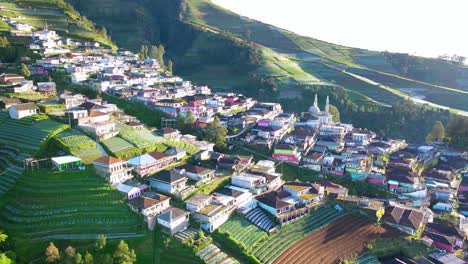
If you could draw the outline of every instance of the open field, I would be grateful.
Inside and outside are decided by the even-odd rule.
[[[282,227],[272,234],[268,236],[268,238],[257,244],[255,248],[252,249],[252,253],[261,261],[264,263],[270,263],[278,257],[292,245],[299,240],[314,232],[319,230],[331,223],[346,215],[332,208],[319,207],[316,211],[311,212],[310,214],[294,222]]]
[[[344,260],[363,253],[367,248],[367,243],[377,239],[398,236],[400,233],[393,229],[375,225],[371,223],[365,218],[349,215],[334,222],[322,229],[307,236],[299,241],[289,248],[274,261],[275,264],[286,263],[304,263],[311,264],[315,263],[319,264],[324,263],[339,263]]]

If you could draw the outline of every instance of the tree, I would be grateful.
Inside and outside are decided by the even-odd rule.
[[[9,264],[13,263],[12,261],[5,253],[1,252],[0,253],[0,263],[3,264]],[[4,234],[3,230],[0,230],[0,243],[6,241],[6,239],[9,237],[5,234]]]
[[[85,254],[84,260],[84,264],[92,264],[94,263],[94,259],[92,254],[87,251]]]
[[[27,78],[31,76],[31,74],[27,66],[23,63],[21,65],[21,74]]]
[[[445,129],[443,125],[440,121],[436,121],[433,126],[431,131],[427,136],[425,141],[429,143],[435,141],[440,141],[445,138]]]
[[[337,107],[333,105],[330,105],[329,110],[331,115],[332,113],[333,117],[333,122],[337,122],[336,123],[340,122],[340,113]]]
[[[226,138],[228,131],[226,128],[221,125],[221,122],[218,116],[215,116],[214,121],[208,125],[207,129],[202,133],[204,139],[211,142],[215,144],[218,149],[223,150],[227,147]]]
[[[173,64],[172,60],[169,60],[167,64],[167,70],[172,76],[173,72]]]
[[[142,45],[140,48],[140,52],[139,53],[140,59],[144,59],[148,58],[148,47],[146,45]]]
[[[64,260],[66,264],[71,264],[75,263],[76,255],[76,251],[73,247],[69,246],[65,249],[65,258]]]
[[[54,244],[55,243],[50,242],[49,246],[46,249],[45,254],[46,258],[46,262],[51,263],[55,263],[59,261],[60,259],[60,253],[58,249]]]
[[[380,207],[382,208],[378,208],[380,209],[376,211],[377,223],[380,224],[381,219],[385,213],[385,211],[383,207]]]
[[[10,46],[10,45],[9,41],[7,37],[0,37],[0,48],[6,48]]]
[[[76,253],[75,260],[75,264],[84,264],[83,258],[81,254],[80,253]]]
[[[107,244],[107,239],[105,235],[101,234],[102,235],[99,235],[95,244],[96,251],[97,250],[101,250],[105,248]]]
[[[118,245],[116,250],[113,256],[115,262],[120,263],[132,264],[132,263],[136,262],[136,255],[134,249],[130,250],[127,243],[125,241],[121,240]]]

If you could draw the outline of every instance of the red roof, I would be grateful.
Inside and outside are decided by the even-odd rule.
[[[109,156],[103,156],[93,161],[93,163],[99,163],[103,164],[110,165],[117,163],[122,162],[122,160]]]
[[[189,103],[185,106],[188,107],[200,107],[203,105],[201,104],[196,102],[193,102]]]

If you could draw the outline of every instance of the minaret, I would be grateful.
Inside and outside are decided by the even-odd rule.
[[[317,107],[318,107],[318,98],[316,93],[315,95],[314,106]]]
[[[326,101],[325,112],[329,113],[329,96],[327,96]]]

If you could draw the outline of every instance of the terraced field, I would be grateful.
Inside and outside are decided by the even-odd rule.
[[[101,142],[111,153],[115,154],[121,152],[125,152],[136,148],[134,145],[122,138],[118,137],[114,137],[109,139],[108,139]]]
[[[84,163],[90,163],[96,159],[102,156],[102,154],[97,147],[95,141],[80,132],[75,130],[70,130],[72,131],[67,131],[60,134],[55,137],[55,138],[63,148],[72,154],[82,159]]]
[[[69,239],[85,239],[94,238],[103,233],[112,238],[123,238],[140,236],[144,234],[142,221],[121,202],[123,198],[121,194],[116,191],[102,180],[94,175],[91,170],[74,172],[60,172],[41,171],[27,172],[17,180],[16,186],[3,198],[5,203],[0,213],[0,225],[15,234],[28,237],[34,240]]]
[[[258,242],[267,237],[267,233],[263,231],[259,228],[241,216],[235,215],[223,224],[219,229],[222,232],[229,234],[229,236],[233,238],[243,245],[248,249],[252,248]]]
[[[13,146],[32,152],[39,150],[45,143],[48,140],[53,136],[69,128],[70,126],[47,119],[43,120],[36,120],[33,118],[24,118],[20,120],[7,119],[0,126],[0,144]]]
[[[22,166],[22,161],[29,156],[27,153],[20,153],[20,149],[10,146],[1,146],[0,149],[0,198],[4,195],[9,191],[15,186],[18,179],[22,174],[24,170]]]
[[[276,232],[272,234],[265,240],[263,242],[256,245],[252,252],[262,263],[271,263],[292,245],[299,240],[314,232],[315,232],[323,228],[329,224],[345,216],[345,213],[339,212],[332,208],[322,207],[302,218],[281,228]]]
[[[399,234],[396,230],[375,225],[371,223],[365,218],[349,215],[338,220],[322,229],[307,236],[296,243],[277,258],[272,263],[278,264],[283,263],[305,263],[309,264],[334,263],[339,263],[344,260],[351,257],[355,254],[360,255],[367,249],[367,242],[377,239],[398,236]]]
[[[21,17],[18,22],[27,23],[37,28],[45,28],[46,24],[49,29],[58,31],[61,35],[70,36],[77,38],[84,38],[100,42],[109,46],[114,46],[110,41],[99,34],[92,28],[91,23],[82,17],[77,13],[64,10],[69,8],[58,1],[32,0],[1,0],[0,5],[7,7],[0,11],[0,15],[15,18]]]
[[[141,148],[149,146],[162,141],[164,139],[161,137],[155,136],[152,132],[147,129],[126,129],[121,131],[120,130],[119,136],[134,145],[138,148]]]

